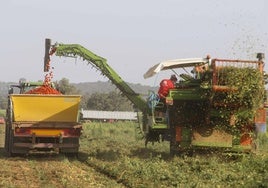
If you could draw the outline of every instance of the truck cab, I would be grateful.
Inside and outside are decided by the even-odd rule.
[[[40,81],[41,82],[32,82],[20,81],[19,84],[13,84],[9,86],[9,88],[8,93],[11,94],[22,94],[26,93],[31,90],[35,89],[35,88],[43,86],[44,83]],[[53,83],[51,83],[50,86],[51,87],[55,89],[55,87]]]

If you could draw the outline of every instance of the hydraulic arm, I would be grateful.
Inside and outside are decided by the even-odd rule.
[[[102,74],[106,76],[135,106],[136,107],[143,112],[147,112],[148,110],[148,106],[146,102],[142,97],[129,87],[113,69],[107,64],[107,60],[95,54],[89,50],[78,44],[59,44],[51,45],[50,39],[46,39],[46,52],[44,64],[44,71],[48,71],[47,67],[49,67],[48,62],[49,64],[50,58],[49,56],[55,53],[56,56],[75,57],[80,57],[84,60],[85,60],[94,67],[98,70],[100,70]]]

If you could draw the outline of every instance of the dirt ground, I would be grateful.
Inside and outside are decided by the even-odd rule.
[[[76,158],[68,158],[65,156],[59,154],[47,155],[34,155],[28,156],[6,157],[4,150],[4,125],[0,125],[0,162],[1,166],[0,171],[0,187],[33,188],[38,188],[42,187],[46,188],[77,187],[124,187],[124,186],[112,179],[103,174],[100,173],[93,168],[84,163],[80,160]],[[84,153],[83,156],[85,158],[88,156]]]

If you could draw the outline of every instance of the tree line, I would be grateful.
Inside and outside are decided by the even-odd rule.
[[[133,111],[134,109],[132,104],[126,97],[115,90],[107,93],[104,93],[96,92],[90,95],[87,93],[83,94],[82,97],[80,107],[84,109],[93,110],[114,111]],[[81,91],[77,89],[74,85],[70,84],[68,79],[64,78],[58,82],[55,83],[56,87],[56,89],[60,91],[63,94],[81,94]]]

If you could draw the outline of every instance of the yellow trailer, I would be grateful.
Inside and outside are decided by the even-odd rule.
[[[81,96],[79,95],[73,95],[27,94],[9,94],[9,106],[7,110],[6,135],[5,138],[5,149],[9,155],[21,153],[42,152],[58,152],[76,154],[79,148],[79,138],[81,134],[82,126],[79,122],[79,107]]]
[[[80,99],[80,96],[70,95],[54,95],[26,94],[20,95],[22,94],[15,94],[10,96],[13,104],[14,117],[14,121],[17,122],[33,121],[42,122],[77,122]]]

